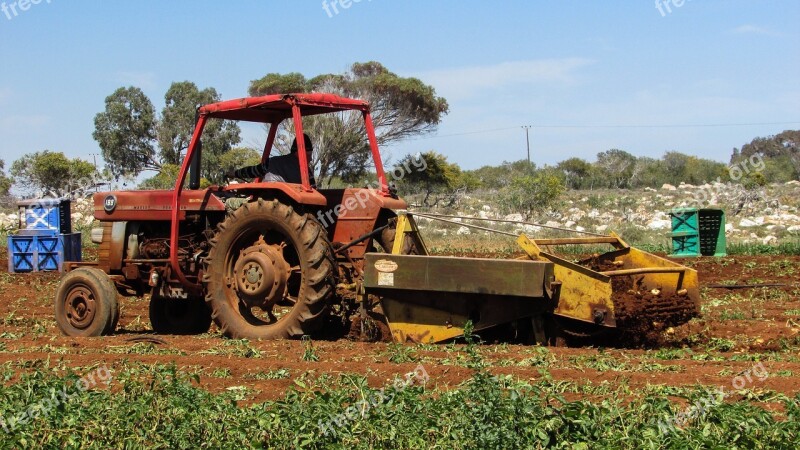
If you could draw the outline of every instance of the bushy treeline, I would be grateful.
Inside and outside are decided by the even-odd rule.
[[[401,191],[407,194],[424,193],[427,200],[436,194],[458,190],[472,191],[481,189],[503,193],[511,187],[529,184],[535,178],[541,181],[552,182],[551,177],[557,178],[565,189],[595,189],[658,188],[665,184],[677,185],[681,183],[700,184],[718,181],[750,184],[782,183],[800,178],[800,131],[790,131],[764,138],[759,137],[739,149],[734,148],[729,164],[673,151],[666,152],[661,158],[639,157],[621,149],[612,149],[599,153],[593,162],[575,157],[564,160],[553,166],[538,167],[524,160],[484,166],[474,170],[463,170],[455,163],[448,162],[446,157],[432,151],[416,156],[425,158],[428,163],[425,170],[411,174],[400,182]],[[413,156],[408,156],[394,167],[402,167]]]

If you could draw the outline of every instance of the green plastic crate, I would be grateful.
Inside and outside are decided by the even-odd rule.
[[[672,256],[681,257],[712,256],[726,256],[725,214],[722,209],[687,209],[674,209],[670,214],[672,225]]]

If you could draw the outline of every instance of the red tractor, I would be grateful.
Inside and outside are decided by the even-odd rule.
[[[95,336],[114,333],[119,316],[117,294],[142,296],[150,293],[150,321],[155,332],[185,334],[208,332],[212,318],[225,336],[237,338],[294,338],[317,331],[332,308],[344,318],[343,302],[332,302],[338,285],[352,285],[363,272],[364,254],[378,247],[389,250],[394,240],[395,210],[408,206],[391,191],[385,177],[368,103],[327,94],[290,94],[246,98],[205,105],[199,109],[195,129],[174,189],[157,191],[121,191],[94,194],[95,217],[103,226],[92,231],[92,240],[100,245],[97,263],[75,263],[61,280],[56,295],[55,308],[58,327],[69,336]],[[200,189],[203,129],[210,120],[232,120],[269,124],[269,130],[261,162],[268,160],[280,125],[290,119],[297,137],[300,183],[255,181]],[[317,189],[311,185],[303,132],[303,117],[349,110],[361,111],[377,174],[376,189]]]

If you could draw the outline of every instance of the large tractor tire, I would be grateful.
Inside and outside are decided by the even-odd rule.
[[[191,297],[187,299],[171,299],[159,296],[153,296],[149,305],[149,316],[153,331],[160,334],[172,334],[187,335],[204,333],[208,331],[212,322],[210,310],[202,297]]]
[[[224,335],[233,338],[268,339],[298,338],[315,332],[323,322],[330,298],[335,292],[335,263],[331,246],[321,225],[309,215],[299,215],[292,207],[276,201],[259,200],[242,205],[219,225],[217,234],[212,240],[203,278],[207,293],[206,300],[212,312],[212,317]]]
[[[69,272],[62,277],[57,288],[55,299],[55,314],[58,327],[65,335],[77,337],[99,336],[111,334],[115,331],[119,317],[119,306],[117,300],[117,290],[113,282],[106,273],[96,268],[82,267]]]

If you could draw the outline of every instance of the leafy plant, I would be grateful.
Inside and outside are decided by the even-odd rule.
[[[302,357],[302,361],[319,361],[319,357],[314,348],[313,343],[310,337],[306,335],[302,336],[302,340],[304,351]]]

